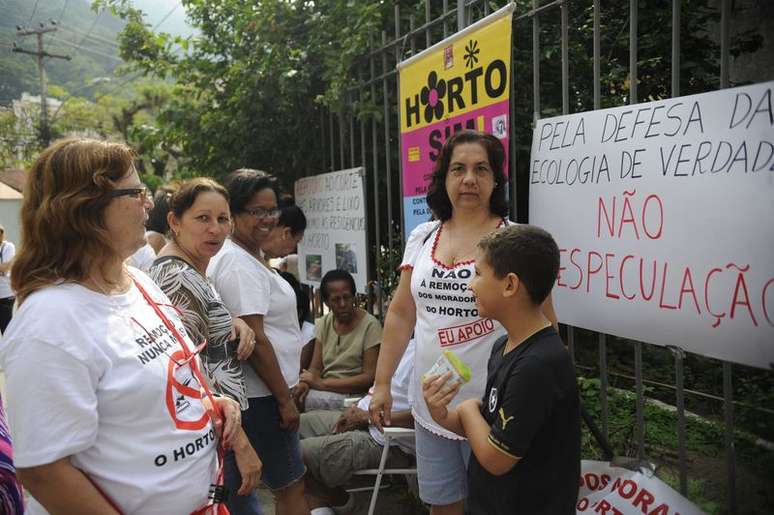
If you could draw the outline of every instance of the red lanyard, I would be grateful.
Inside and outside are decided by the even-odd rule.
[[[158,303],[154,301],[136,278],[130,274],[135,285],[141,293],[146,301],[154,310],[157,315],[162,321],[167,328],[180,344],[187,359],[191,353],[184,339],[174,325],[159,307]],[[223,421],[224,415],[221,407],[217,404],[211,391],[198,366],[198,360],[195,358],[189,361],[193,374],[202,387],[211,404],[216,416]],[[228,510],[222,502],[208,502],[208,504],[192,513],[191,515],[204,515],[208,513],[223,515],[229,515]],[[222,486],[224,477],[223,462],[224,464],[224,448],[221,442],[218,445],[218,461],[219,463],[215,487]],[[213,424],[216,420],[212,420]]]

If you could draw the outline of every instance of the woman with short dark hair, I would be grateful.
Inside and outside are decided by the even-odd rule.
[[[436,219],[420,225],[413,230],[407,241],[401,266],[401,277],[386,316],[382,346],[370,409],[371,420],[379,427],[390,422],[391,406],[390,386],[391,378],[413,332],[416,340],[413,392],[419,488],[422,500],[431,505],[433,514],[462,514],[467,487],[466,466],[471,452],[466,440],[438,425],[430,415],[422,393],[422,377],[433,365],[444,350],[451,350],[472,369],[472,380],[461,387],[451,406],[470,398],[482,399],[487,375],[486,366],[492,345],[505,331],[498,323],[479,317],[474,298],[466,288],[475,271],[476,246],[481,237],[502,226],[507,225],[506,180],[504,173],[505,151],[500,141],[492,135],[465,129],[453,135],[445,143],[436,162],[426,200]],[[556,324],[550,296],[542,306],[547,317]]]
[[[365,393],[373,383],[382,331],[379,321],[357,305],[355,280],[346,270],[334,269],[324,274],[320,286],[321,297],[329,309],[328,313],[316,321],[314,349],[310,367],[301,373],[301,381],[296,392],[298,402],[308,411],[316,409],[341,409],[346,398]]]
[[[233,223],[233,232],[220,251],[210,262],[207,272],[231,314],[242,319],[254,332],[256,344],[245,371],[249,409],[245,412],[243,425],[253,446],[263,462],[263,481],[274,493],[278,514],[307,514],[303,483],[304,466],[301,456],[298,432],[299,414],[289,391],[298,383],[301,348],[302,344],[296,309],[296,298],[292,287],[267,263],[261,248],[270,237],[279,216],[275,178],[263,172],[249,169],[240,169],[229,175],[225,181]]]

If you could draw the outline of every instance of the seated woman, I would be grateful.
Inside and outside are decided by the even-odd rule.
[[[302,372],[296,394],[297,402],[308,411],[316,409],[337,409],[343,407],[343,400],[353,395],[365,393],[373,382],[382,330],[378,320],[356,305],[356,288],[353,276],[347,271],[336,269],[326,273],[321,282],[320,289],[323,300],[330,310],[328,314],[316,320],[314,351],[310,368]]]

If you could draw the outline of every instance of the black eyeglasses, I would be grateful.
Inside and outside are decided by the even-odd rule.
[[[109,195],[111,198],[115,198],[124,196],[128,196],[137,199],[145,199],[149,198],[149,192],[147,187],[142,186],[136,188],[118,189],[110,190]]]
[[[257,218],[269,217],[274,218],[278,217],[280,213],[279,209],[275,208],[270,208],[257,207],[253,208],[245,208],[243,211]]]

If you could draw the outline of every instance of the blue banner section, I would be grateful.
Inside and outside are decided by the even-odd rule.
[[[426,202],[425,194],[416,196],[408,196],[403,198],[403,214],[405,234],[403,239],[407,239],[413,229],[420,224],[430,220],[431,214]]]

